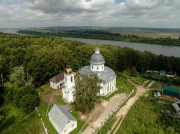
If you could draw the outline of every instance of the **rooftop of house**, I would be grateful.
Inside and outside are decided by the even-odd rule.
[[[180,94],[180,90],[176,88],[168,86],[164,86],[163,89],[164,90],[174,92]]]
[[[63,80],[64,80],[64,72],[63,72],[61,73],[60,73],[48,80],[51,82],[56,83],[57,83]]]
[[[104,71],[93,72],[94,73],[96,73],[99,79],[103,80],[104,83],[106,83],[110,81],[111,80],[116,77],[116,75],[114,71],[110,68],[106,66],[105,65]],[[85,67],[81,68],[79,72],[80,72],[80,75],[84,75],[87,74],[92,73],[91,69],[90,71],[90,66],[83,66]]]
[[[68,108],[60,105],[54,104],[49,113],[48,112],[49,119],[50,117],[52,121],[54,125],[55,125],[61,130],[63,130],[68,122],[71,121],[77,121],[70,113],[68,110],[69,110]]]

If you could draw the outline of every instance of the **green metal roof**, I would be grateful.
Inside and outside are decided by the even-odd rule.
[[[164,86],[163,89],[163,91],[168,91],[173,92],[179,94],[180,94],[180,89],[179,89],[172,87],[168,86]]]

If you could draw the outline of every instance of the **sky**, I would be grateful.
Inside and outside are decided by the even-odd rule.
[[[36,27],[64,26],[100,26],[133,27],[144,27],[167,28],[180,28],[180,0],[0,0],[0,28],[13,28]]]

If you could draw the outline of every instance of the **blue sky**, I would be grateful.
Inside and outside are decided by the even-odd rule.
[[[130,27],[161,27],[176,28],[180,28],[180,9],[179,11],[180,4],[180,0],[0,0],[0,28],[13,27],[35,27],[58,26],[107,26]]]

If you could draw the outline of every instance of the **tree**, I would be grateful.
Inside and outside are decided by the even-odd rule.
[[[39,97],[39,96],[35,88],[31,86],[27,86],[23,87],[19,88],[21,89],[16,90],[13,97],[14,97],[14,102],[17,107],[21,107],[21,102],[20,102],[23,97],[27,95],[32,95],[37,97],[38,99]]]
[[[135,77],[137,76],[137,72],[135,68],[133,68],[135,67],[131,68],[129,72],[130,74],[130,76]]]
[[[26,76],[24,69],[24,67],[22,66],[18,67],[14,67],[13,70],[13,71],[10,75],[10,80],[15,86],[19,87],[27,85],[31,85],[32,83],[32,77],[28,76],[28,73]]]
[[[0,71],[1,83],[0,84],[3,85],[4,84],[3,71],[4,63],[4,59],[2,55],[0,53]]]
[[[25,113],[29,113],[33,111],[36,106],[38,106],[39,102],[39,97],[35,95],[29,94],[28,94],[24,96],[20,99],[19,107],[20,105],[20,109],[21,107],[22,109]]]
[[[76,89],[75,93],[76,97],[74,104],[75,104],[75,108],[80,111],[84,113],[90,112],[95,106],[96,103],[99,102],[100,98],[99,97],[99,92],[101,87],[100,86],[100,80],[97,76],[96,74],[91,74],[89,75],[85,75],[81,77],[81,78],[76,81],[76,85],[75,89]]]

